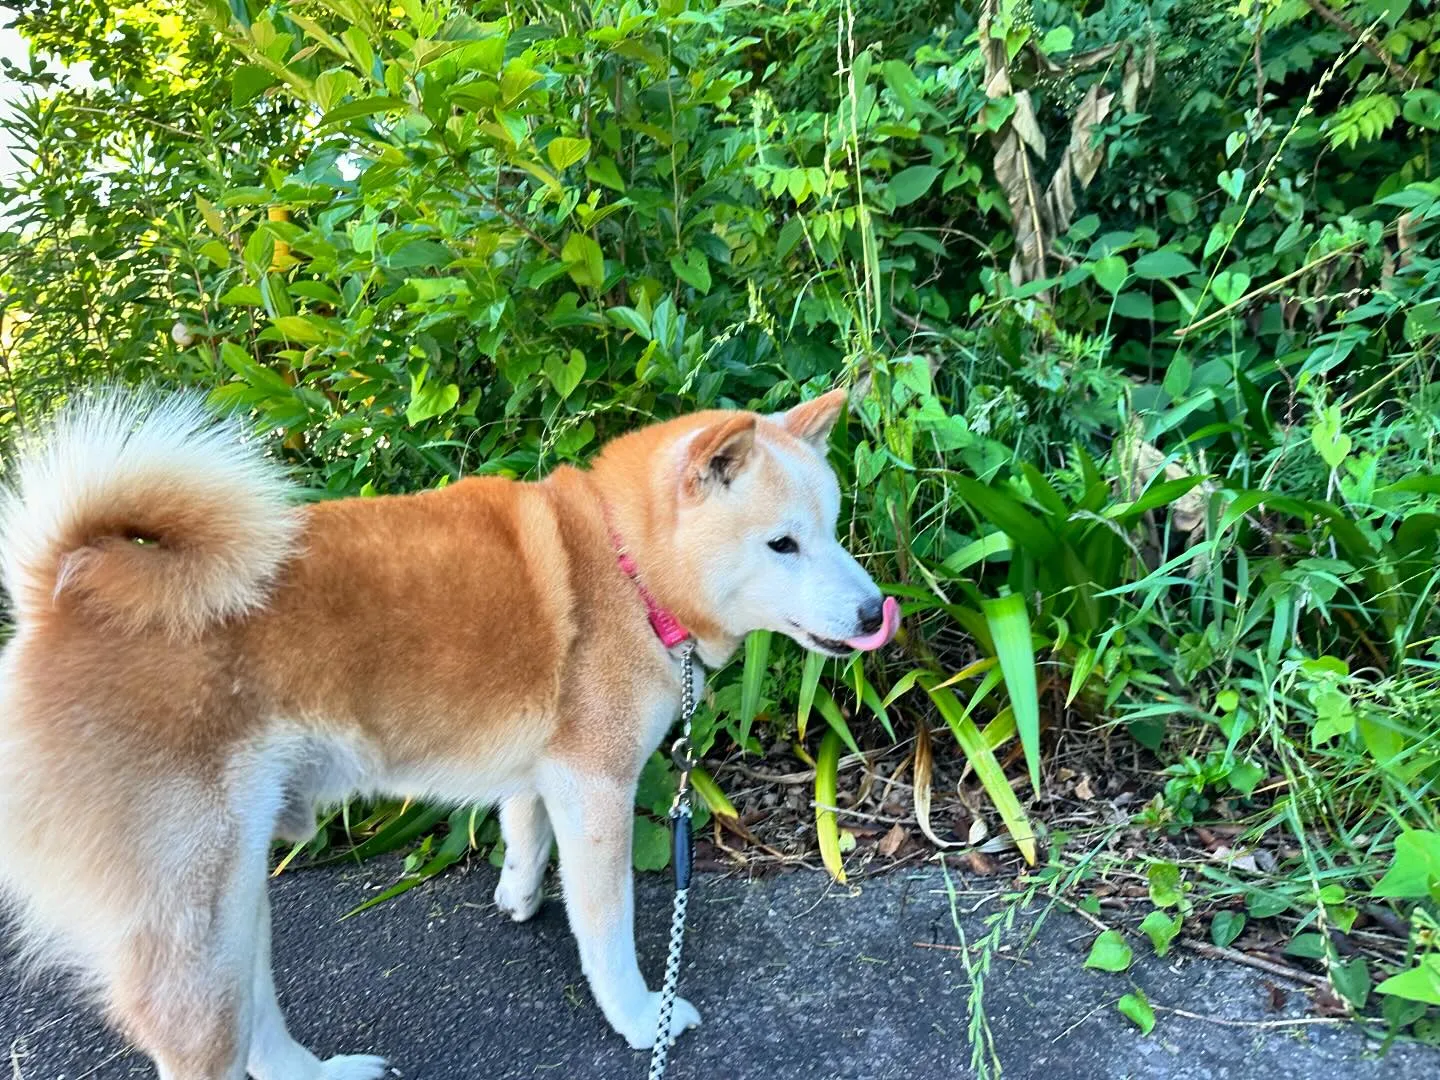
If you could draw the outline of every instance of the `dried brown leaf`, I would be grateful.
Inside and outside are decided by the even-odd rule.
[[[886,858],[893,857],[908,838],[908,834],[902,825],[897,823],[886,833],[877,846],[878,854]]]
[[[923,722],[917,725],[914,749],[914,786],[913,791],[916,821],[919,827],[926,837],[937,847],[942,849],[956,845],[952,842],[942,841],[935,833],[930,823],[933,774],[933,754],[928,730]]]

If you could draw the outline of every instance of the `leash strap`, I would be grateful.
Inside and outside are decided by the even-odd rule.
[[[647,1080],[663,1080],[671,1044],[670,1029],[678,986],[693,856],[692,809],[690,799],[690,780],[695,761],[691,739],[692,719],[695,706],[693,661],[694,641],[685,641],[682,654],[682,735],[673,745],[671,753],[680,775],[675,798],[670,813],[672,832],[672,864],[674,872],[675,890],[668,949],[657,1020],[657,1028]]]

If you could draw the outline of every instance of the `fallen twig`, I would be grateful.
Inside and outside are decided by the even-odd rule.
[[[1327,979],[1231,948],[1218,946],[1192,938],[1182,937],[1178,942],[1184,947],[1203,956],[1230,961],[1278,976],[1319,987],[1329,987]]]

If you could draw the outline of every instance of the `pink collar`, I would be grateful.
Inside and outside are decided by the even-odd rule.
[[[661,606],[654,596],[640,580],[637,564],[626,548],[620,535],[611,527],[610,536],[620,570],[632,580],[644,605],[652,628],[662,644],[667,648],[671,648],[690,638],[690,633],[672,612]]]

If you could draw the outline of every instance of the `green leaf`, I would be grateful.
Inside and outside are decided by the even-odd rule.
[[[1040,723],[1036,667],[1029,616],[1024,597],[1014,592],[1004,596],[982,601],[982,607],[1004,678],[1028,767],[1033,790],[1038,798],[1040,787]]]
[[[547,144],[545,152],[551,164],[557,171],[562,172],[570,166],[585,159],[591,148],[590,139],[560,136],[553,139]]]
[[[1416,88],[1407,92],[1404,97],[1403,114],[1405,121],[1428,130],[1440,130],[1440,92],[1427,88]]]
[[[1177,251],[1163,249],[1142,254],[1133,265],[1133,273],[1138,277],[1151,280],[1174,278],[1186,274],[1197,272],[1198,268],[1186,257]]]
[[[803,743],[806,734],[808,718],[815,699],[820,676],[827,657],[823,654],[805,650],[801,679],[797,700],[797,737]]]
[[[745,655],[741,682],[740,729],[740,745],[743,752],[748,745],[751,729],[759,709],[768,666],[773,633],[767,630],[753,631],[745,639]]]
[[[303,344],[324,344],[327,335],[312,317],[304,315],[282,315],[273,320],[274,325],[287,339]]]
[[[585,233],[576,232],[571,234],[564,244],[561,254],[568,273],[577,285],[600,289],[604,283],[604,265],[603,254],[597,242]]]
[[[1389,898],[1420,899],[1436,894],[1440,887],[1440,832],[1421,830],[1406,830],[1396,838],[1390,868],[1372,891],[1372,896]]]
[[[912,166],[893,176],[889,182],[887,189],[896,207],[907,206],[925,195],[941,172],[939,168],[932,166]]]
[[[1352,446],[1352,439],[1343,430],[1343,423],[1339,407],[1332,405],[1319,412],[1316,416],[1311,431],[1311,443],[1324,462],[1332,469],[1337,469],[1349,454]]]
[[[1368,1001],[1371,992],[1372,982],[1367,962],[1363,956],[1355,956],[1348,960],[1337,961],[1330,966],[1330,976],[1332,984],[1340,996],[1356,1008],[1363,1008]]]
[[[1120,294],[1114,301],[1114,310],[1116,314],[1126,318],[1141,320],[1149,320],[1154,318],[1154,307],[1153,302],[1149,296],[1141,292],[1131,291]]]
[[[943,569],[952,575],[959,575],[976,564],[998,555],[1012,551],[1012,542],[1008,534],[1003,531],[998,531],[986,535],[962,547],[946,558],[942,564]]]
[[[551,384],[562,399],[568,398],[579,385],[584,376],[587,365],[585,356],[577,349],[571,349],[568,358],[564,358],[558,350],[550,353],[545,360],[544,367],[545,373]]]
[[[824,686],[816,688],[814,704],[831,730],[837,734],[851,752],[858,755],[861,751],[845,719],[833,697]]]
[[[1074,39],[1074,32],[1070,27],[1061,25],[1049,30],[1040,42],[1040,48],[1047,56],[1071,50]]]
[[[591,181],[622,193],[627,189],[613,158],[605,156],[599,156],[592,159],[586,163],[585,174]]]
[[[1229,947],[1242,933],[1246,924],[1246,917],[1243,912],[1223,910],[1216,913],[1210,923],[1210,935],[1213,943],[1222,948]]]
[[[708,265],[708,260],[702,251],[692,248],[686,252],[683,261],[677,256],[671,256],[669,263],[676,275],[703,295],[709,292],[712,281]]]
[[[213,239],[203,244],[199,250],[200,254],[222,269],[226,268],[230,265],[231,257],[229,248],[219,240]]]
[[[1134,992],[1122,996],[1117,1003],[1117,1009],[1139,1027],[1143,1035],[1149,1035],[1155,1026],[1156,1020],[1154,1012],[1143,990],[1137,988]]]
[[[343,103],[328,111],[322,116],[318,126],[322,128],[360,117],[408,109],[410,105],[402,99],[381,95]]]
[[[277,82],[276,77],[265,67],[252,64],[244,64],[237,68],[231,78],[231,104],[237,108],[244,107]]]
[[[1096,939],[1084,964],[1085,967],[1109,972],[1122,972],[1128,969],[1132,962],[1133,957],[1132,950],[1118,930],[1111,929],[1103,932]]]
[[[671,856],[671,842],[669,829],[646,815],[636,814],[633,820],[632,843],[632,861],[636,870],[651,871],[664,869],[669,864]]]
[[[961,706],[950,689],[937,686],[939,677],[927,672],[919,680],[948,724],[985,790],[1026,861],[1033,865],[1036,858],[1035,832],[992,749],[969,715],[969,711]]]
[[[1117,295],[1128,278],[1129,268],[1124,257],[1120,255],[1108,255],[1088,265],[1097,284],[1113,295]]]
[[[1227,270],[1217,274],[1211,284],[1211,292],[1222,306],[1227,306],[1235,302],[1245,295],[1251,284],[1251,276],[1243,272]]]
[[[821,742],[816,758],[815,798],[817,839],[824,865],[836,881],[844,883],[846,879],[840,846],[838,824],[833,808],[837,805],[838,773],[841,739],[834,729],[827,731]]]
[[[606,310],[606,317],[617,326],[632,331],[646,341],[652,340],[652,332],[649,320],[634,308],[623,306],[616,306]]]
[[[1238,168],[1221,172],[1217,178],[1217,182],[1221,188],[1229,196],[1232,201],[1238,201],[1244,189],[1246,174],[1244,168]]]
[[[1396,996],[1408,1000],[1440,1006],[1440,953],[1431,953],[1423,958],[1417,966],[1386,979],[1374,989],[1377,993]]]
[[[460,394],[458,385],[453,383],[447,384],[433,383],[426,381],[430,365],[426,364],[412,378],[410,403],[406,411],[407,422],[412,426],[449,411],[458,403]]]
[[[1183,918],[1179,913],[1171,916],[1160,910],[1154,910],[1147,915],[1140,925],[1140,929],[1150,940],[1157,956],[1163,957],[1168,953],[1171,943],[1181,930]]]
[[[1147,869],[1147,877],[1151,902],[1159,908],[1167,908],[1179,906],[1185,897],[1181,885],[1181,871],[1176,864],[1168,862],[1154,862]]]

